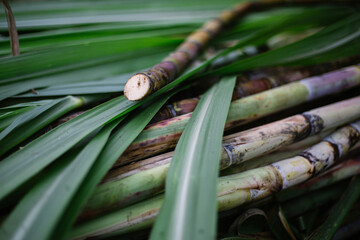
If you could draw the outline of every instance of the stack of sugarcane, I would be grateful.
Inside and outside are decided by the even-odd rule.
[[[357,2],[350,1],[295,0],[291,2],[280,0],[241,1],[216,17],[218,8],[226,8],[232,0],[221,3],[210,1],[207,6],[191,1],[166,3],[162,1],[118,4],[110,1],[99,9],[99,3],[42,3],[28,10],[22,2],[12,5],[3,0],[9,27],[0,25],[0,82],[0,239],[160,239],[346,239],[360,234],[360,95],[360,21]],[[86,16],[77,19],[72,12]]]

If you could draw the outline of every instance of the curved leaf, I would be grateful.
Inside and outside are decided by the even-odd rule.
[[[101,126],[117,118],[122,116],[141,104],[129,101],[122,96],[109,101],[88,111],[76,118],[69,121],[36,139],[24,147],[0,162],[0,183],[2,187],[0,191],[0,199],[2,199],[22,184],[35,175],[81,140]]]
[[[151,234],[151,239],[215,239],[216,233],[216,219],[217,215],[216,206],[216,189],[220,158],[222,137],[226,119],[230,104],[232,93],[235,83],[236,78],[232,77],[222,80],[213,86],[203,95],[181,137],[175,151],[166,180],[165,202],[161,209]]]

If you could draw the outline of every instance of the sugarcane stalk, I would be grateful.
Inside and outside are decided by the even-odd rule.
[[[308,101],[339,92],[360,85],[360,68],[357,66],[351,66],[316,77],[312,77],[288,84],[250,96],[233,101],[231,104],[225,128],[227,130],[250,122],[262,117],[300,104]],[[163,121],[149,126],[137,137],[115,164],[115,166],[124,165],[131,162],[167,151],[174,148],[192,114],[190,113],[184,115]]]
[[[297,154],[304,150],[310,146],[315,144],[321,141],[325,137],[331,133],[334,129],[329,130],[325,131],[313,136],[307,138],[299,142],[296,142],[288,146],[283,147],[276,151],[264,156],[260,156],[255,158],[250,161],[246,161],[241,163],[237,165],[230,166],[229,168],[224,169],[221,173],[222,176],[234,174],[238,173],[255,168],[261,167],[275,162],[284,159],[288,158]],[[132,164],[131,166],[136,164]],[[123,166],[125,167],[129,165]]]
[[[154,117],[151,121],[150,123],[154,123],[158,122],[171,118],[193,112],[198,103],[200,99],[200,97],[195,97],[193,98],[185,99],[175,102],[172,103],[165,106],[161,109],[159,111]]]
[[[319,108],[262,126],[235,134],[230,135],[223,138],[223,149],[220,162],[220,169],[224,169],[236,164],[240,164],[244,162],[279,149],[284,146],[289,145],[306,137],[318,134],[321,130],[324,131],[337,127],[360,118],[360,96],[354,98]],[[150,196],[163,191],[167,171],[170,164],[172,153],[148,159],[148,165],[144,164],[140,169],[134,168],[116,176],[116,171],[112,173],[111,180],[101,185],[97,188],[87,204],[83,218],[95,216],[103,212],[116,207],[125,206],[147,198]]]
[[[274,151],[283,146],[285,146],[305,138],[344,124],[350,121],[353,121],[360,117],[360,107],[356,106],[360,103],[360,96],[323,107],[322,107],[274,122],[238,133],[229,135],[223,138],[223,147],[228,156],[223,158],[221,162],[222,169],[232,165],[236,165],[254,158]],[[349,115],[349,119],[343,117]],[[341,116],[338,114],[345,114]]]
[[[282,202],[287,200],[292,199],[309,192],[316,190],[347,178],[350,176],[356,175],[360,173],[360,158],[359,156],[356,158],[351,158],[343,162],[338,163],[330,169],[314,178],[306,182],[299,185],[294,186],[283,191],[277,194],[277,199]],[[359,141],[352,149],[352,151],[356,151],[360,146]]]
[[[268,155],[264,156],[256,157],[250,161],[246,161],[237,165],[233,165],[222,170],[221,175],[228,175],[237,173],[254,168],[270,164],[280,159],[284,159],[294,155],[306,149],[306,148],[319,142],[333,131],[333,129],[329,129],[331,130],[324,131],[288,146],[285,146],[274,152]],[[158,166],[170,163],[173,153],[172,151],[167,153],[163,154],[129,164],[112,170],[106,175],[102,182],[103,183],[122,179],[124,178],[146,170],[154,168]]]
[[[200,28],[187,37],[183,43],[172,53],[158,64],[146,71],[141,73],[137,73],[128,80],[124,88],[124,94],[127,99],[134,101],[140,100],[161,88],[172,81],[183,72],[190,63],[194,60],[210,41],[219,34],[222,29],[232,23],[242,15],[249,11],[253,4],[252,2],[243,2],[234,6],[232,9],[224,11],[218,17],[207,22]]]
[[[356,175],[360,173],[360,156],[358,155],[355,157],[351,157],[345,160],[340,162],[333,166],[328,170],[305,182],[298,185],[293,186],[289,188],[279,192],[274,196],[269,197],[253,203],[248,204],[244,206],[245,208],[262,206],[275,198],[277,202],[285,203],[293,199],[295,200],[299,197],[303,198],[310,194],[314,193],[318,190],[334,184],[350,177]],[[349,154],[357,153],[360,147],[360,140],[352,148]]]
[[[268,68],[251,71],[239,76],[237,80],[236,86],[233,92],[233,96],[232,100],[236,100],[248,96],[274,88],[288,83],[293,82],[312,76],[321,74],[351,65],[360,61],[360,54],[352,57],[342,59],[330,62],[307,67],[280,67]],[[151,122],[152,123],[175,117],[192,112],[198,103],[199,97],[180,100],[175,102],[174,102],[163,107],[154,117]],[[221,59],[223,61],[227,60]]]
[[[315,176],[319,173],[326,170],[347,153],[352,146],[360,139],[360,120],[351,124],[341,128],[319,143],[311,147],[294,157],[263,167],[247,171],[242,173],[220,178],[218,185],[218,211],[225,211],[237,207],[246,203],[262,199],[274,193],[298,184],[303,182]],[[101,235],[105,236],[122,234],[131,231],[139,230],[151,226],[161,206],[163,199],[162,195],[157,197],[117,211],[94,220],[80,225],[73,230],[71,237],[74,238],[93,237]]]

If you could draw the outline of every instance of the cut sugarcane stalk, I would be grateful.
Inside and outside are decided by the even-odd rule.
[[[254,4],[250,2],[244,2],[236,5],[233,9],[222,12],[218,17],[207,22],[199,29],[186,38],[186,40],[172,53],[160,63],[145,72],[134,74],[127,82],[124,88],[124,94],[128,100],[136,101],[140,100],[161,88],[173,80],[183,72],[186,68],[199,54],[208,43],[212,39],[219,34],[220,31],[226,26],[233,22],[242,15],[246,13]]]
[[[296,156],[267,166],[251,170],[241,173],[220,178],[218,186],[218,211],[228,210],[237,207],[246,203],[262,199],[274,193],[298,184],[307,180],[330,167],[344,155],[360,138],[360,120],[351,124],[341,128],[319,143],[308,149]],[[81,225],[74,229],[71,236],[73,238],[95,237],[101,235],[110,236],[143,229],[151,226],[160,208],[163,201],[163,197],[159,196],[148,200],[88,222]]]

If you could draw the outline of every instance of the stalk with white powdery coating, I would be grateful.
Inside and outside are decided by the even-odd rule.
[[[294,157],[280,161],[264,167],[258,168],[241,173],[220,178],[218,186],[218,211],[228,210],[239,206],[245,203],[262,199],[274,193],[298,184],[307,180],[327,169],[347,153],[352,146],[360,140],[360,120],[351,124],[341,128],[319,143],[311,147]],[[72,233],[72,237],[77,239],[102,235],[108,236],[121,234],[146,228],[152,225],[157,215],[163,201],[163,197],[159,196],[126,208],[125,208],[78,226]]]

